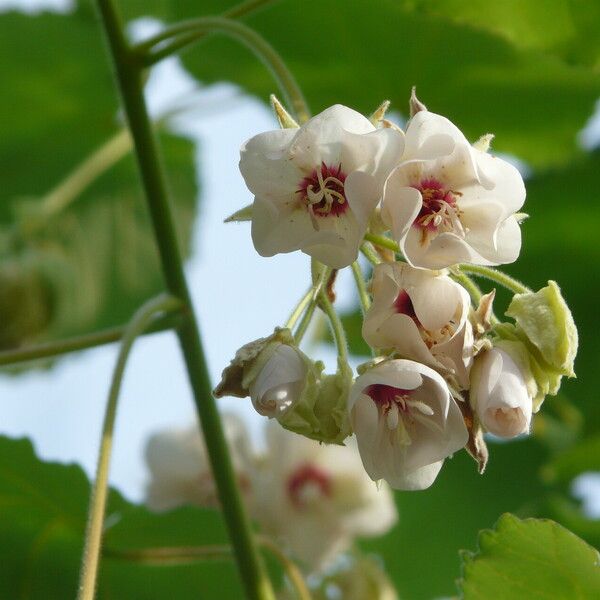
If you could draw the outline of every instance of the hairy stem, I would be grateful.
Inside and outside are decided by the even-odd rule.
[[[479,287],[469,276],[459,270],[450,270],[450,275],[454,280],[465,288],[469,294],[471,298],[473,305],[477,307],[482,296],[482,293]]]
[[[164,31],[147,41],[137,45],[134,49],[138,54],[142,63],[146,66],[150,66],[171,55],[202,38],[208,33],[222,33],[238,41],[248,47],[271,72],[278,84],[287,102],[289,102],[299,122],[304,122],[309,118],[310,112],[301,90],[294,77],[277,51],[258,33],[244,24],[222,17],[203,17],[179,24]],[[165,45],[156,50],[152,50],[156,45],[166,41]]]
[[[172,208],[167,195],[165,181],[143,94],[141,68],[136,56],[126,42],[120,21],[111,0],[97,0],[123,104],[134,143],[136,157],[158,247],[164,277],[169,291],[182,300],[187,310],[185,318],[178,331],[178,335],[193,393],[224,517],[233,546],[238,568],[247,597],[253,600],[270,600],[275,596],[257,548],[236,481],[218,410],[213,396],[199,330],[183,268],[183,263],[175,228]]]
[[[294,339],[299,345],[313,317],[318,301],[320,295],[331,273],[331,269],[323,266],[323,267],[310,290],[310,300],[307,305],[303,316],[294,335]]]
[[[363,242],[360,247],[360,251],[371,264],[375,266],[381,263],[382,261],[381,257],[376,253],[371,244],[367,242]]]
[[[113,374],[105,413],[95,480],[91,496],[88,522],[86,532],[78,596],[78,600],[93,600],[95,593],[105,510],[108,491],[108,481],[114,426],[116,417],[119,393],[128,357],[135,340],[147,327],[157,313],[167,313],[181,309],[181,302],[172,296],[162,295],[148,301],[138,310],[125,330]]]
[[[319,305],[329,320],[336,345],[339,359],[346,364],[348,360],[348,353],[347,342],[344,328],[338,315],[328,297],[326,293],[321,292],[319,299]]]
[[[508,289],[514,293],[527,293],[532,291],[529,288],[517,280],[502,272],[492,268],[478,265],[464,264],[459,265],[461,271],[491,280]]]
[[[358,293],[362,311],[363,317],[370,308],[371,300],[369,294],[367,290],[365,279],[362,270],[357,260],[352,265],[352,270]]]
[[[313,298],[314,293],[312,285],[298,303],[288,319],[285,324],[284,327],[291,330],[294,326]]]
[[[368,233],[365,233],[364,239],[379,247],[391,250],[396,253],[400,253],[400,249],[398,244],[393,240],[385,236]]]

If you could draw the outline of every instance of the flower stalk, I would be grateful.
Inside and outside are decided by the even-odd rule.
[[[298,84],[279,54],[262,36],[248,26],[228,18],[220,17],[203,17],[179,24],[166,30],[133,48],[133,52],[138,56],[141,64],[147,67],[151,66],[202,38],[209,33],[222,33],[238,41],[249,48],[270,71],[280,88],[286,100],[292,108],[298,121],[302,123],[308,120],[310,113],[307,103]]]
[[[168,290],[182,301],[188,312],[178,332],[179,339],[209,455],[225,520],[228,528],[246,595],[253,600],[271,600],[273,596],[272,588],[255,543],[248,518],[243,506],[230,459],[218,410],[213,396],[199,330],[183,268],[183,262],[176,233],[172,209],[167,195],[165,182],[156,144],[143,94],[143,80],[142,67],[126,40],[120,19],[111,0],[96,0],[107,39],[118,85],[134,144],[135,152],[161,260],[162,269]]]
[[[78,597],[79,600],[93,600],[95,592],[102,540],[103,523],[108,492],[108,479],[114,427],[116,417],[119,394],[128,357],[134,342],[152,321],[156,314],[173,312],[181,309],[181,302],[173,296],[163,294],[145,303],[136,313],[123,334],[122,342],[112,378],[102,431],[96,475],[91,497],[88,523],[86,532]]]

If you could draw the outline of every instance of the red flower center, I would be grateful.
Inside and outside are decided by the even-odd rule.
[[[296,193],[300,195],[301,203],[306,206],[312,218],[318,217],[339,216],[347,210],[348,204],[345,196],[344,185],[346,175],[342,170],[341,164],[334,166],[329,166],[322,162],[320,168],[316,168],[309,176],[303,178]]]
[[[411,298],[405,290],[400,290],[399,294],[395,300],[393,305],[397,313],[406,315],[412,318],[417,326],[422,326],[416,314]]]
[[[412,391],[391,386],[384,384],[372,384],[365,389],[364,393],[369,396],[378,407],[384,412],[388,410],[395,404],[402,413],[409,413],[409,407],[406,402]]]
[[[433,178],[422,179],[419,183],[413,184],[410,186],[420,191],[422,198],[422,206],[418,215],[412,225],[421,228],[425,231],[436,232],[441,229],[444,230],[454,230],[460,213],[457,203],[457,197],[461,195],[460,193],[445,189],[443,185],[437,180]]]
[[[288,479],[287,488],[288,494],[292,504],[298,508],[303,508],[310,504],[313,499],[324,497],[331,495],[331,480],[327,473],[313,465],[305,464],[296,469]]]

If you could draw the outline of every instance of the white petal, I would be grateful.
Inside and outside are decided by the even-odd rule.
[[[371,215],[374,209],[381,197],[381,186],[378,186],[377,180],[371,175],[360,171],[354,171],[348,175],[344,183],[344,190],[349,206],[356,218],[358,224],[363,232],[362,236],[366,230]]]
[[[416,491],[429,488],[435,480],[442,466],[444,461],[440,461],[424,466],[410,472],[405,472],[401,471],[393,474],[394,475],[387,481],[393,489],[411,491]]]
[[[432,159],[451,154],[456,144],[461,144],[469,143],[457,127],[444,117],[428,111],[419,111],[410,121],[406,133],[406,156],[411,159]]]
[[[239,167],[248,188],[256,195],[266,199],[272,199],[278,196],[294,193],[303,176],[302,172],[291,162],[287,158],[288,149],[298,130],[293,129],[283,129],[262,133],[248,140],[242,147]]]
[[[417,189],[403,186],[403,177],[401,171],[394,170],[387,181],[384,188],[382,210],[381,216],[384,222],[391,230],[393,238],[400,244],[410,230],[422,207],[422,198],[421,194]]]
[[[456,234],[448,232],[441,233],[431,239],[429,243],[422,244],[422,233],[420,228],[411,228],[400,245],[406,259],[412,266],[425,269],[438,270],[462,262],[467,262],[475,264],[482,264],[482,259],[477,252]],[[485,260],[483,264],[488,264]]]
[[[525,186],[521,175],[515,167],[506,161],[483,152],[473,150],[478,166],[488,179],[494,183],[493,187],[489,192],[490,197],[500,203],[504,208],[504,214],[507,216],[516,212],[522,207],[525,200],[526,194]]]

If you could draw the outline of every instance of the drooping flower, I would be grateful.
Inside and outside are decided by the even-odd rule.
[[[355,446],[351,442],[347,447],[321,444],[285,430],[270,421],[266,431],[267,446],[264,461],[255,480],[256,496],[254,515],[263,531],[282,543],[295,557],[316,570],[326,566],[336,554],[349,548],[355,537],[382,535],[396,522],[397,514],[391,493],[386,484],[378,487],[371,481],[363,469]]]
[[[455,125],[441,116],[422,109],[410,120],[406,134],[406,148],[400,164],[390,175],[385,185],[382,216],[407,259],[414,267],[439,269],[461,262],[485,265],[494,265],[514,262],[520,253],[521,231],[515,214],[521,207],[525,199],[525,189],[522,178],[517,169],[507,162],[471,145]]]
[[[258,253],[264,257],[299,250],[334,268],[343,268],[355,260],[371,213],[381,198],[384,181],[403,153],[404,142],[402,134],[390,129],[376,129],[367,118],[347,107],[334,105],[296,129],[283,129],[262,133],[248,140],[241,149],[240,169],[248,187],[255,196],[252,214],[252,239]]]
[[[410,360],[396,359],[381,362],[358,377],[350,393],[349,402],[352,423],[365,470],[373,480],[385,479],[392,488],[411,490],[425,489],[433,483],[443,463],[444,459],[465,446],[468,440],[468,433],[459,408],[451,395],[445,382],[439,374],[428,366]]]
[[[471,373],[472,383],[470,393],[470,401],[478,416],[479,421],[488,432],[501,437],[508,438],[529,432],[532,412],[532,401],[523,372],[507,352],[498,348],[493,348],[479,354],[474,363]]]
[[[146,487],[146,503],[150,509],[159,512],[170,510],[183,505],[193,505],[205,507],[217,507],[219,503],[213,475],[204,441],[197,424],[189,428],[164,430],[153,434],[147,442],[145,456],[150,473],[150,479]],[[222,416],[223,426],[238,483],[246,501],[250,502],[252,494],[251,485],[254,470],[252,449],[244,423],[235,415],[227,413]]]
[[[468,387],[468,371],[472,362],[473,342],[472,328],[468,319],[470,300],[467,291],[442,272],[417,269],[403,263],[382,263],[375,268],[372,285],[373,303],[364,320],[362,333],[366,341],[373,347],[395,349],[400,356],[420,362],[453,375],[458,385],[464,388]]]
[[[250,395],[253,405],[259,414],[270,417],[283,417],[299,400],[307,386],[314,386],[323,366],[313,363],[296,345],[290,331],[286,329],[276,329],[272,335],[252,341],[239,349],[228,367],[224,369],[221,381],[214,391],[215,397],[230,396],[245,397]]]

